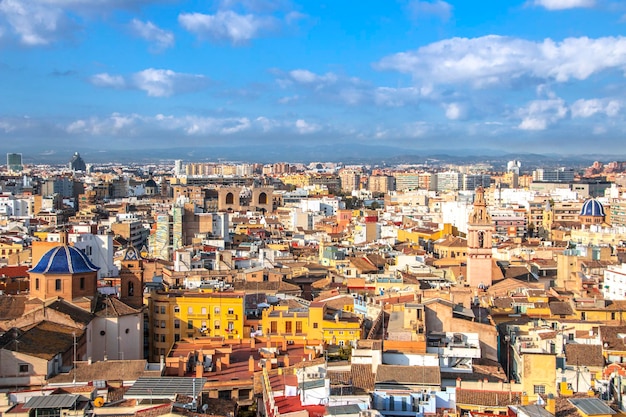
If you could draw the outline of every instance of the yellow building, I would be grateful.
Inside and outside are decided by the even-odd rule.
[[[12,255],[20,253],[24,250],[24,246],[20,243],[13,242],[8,240],[6,241],[0,241],[0,258],[7,258]]]
[[[280,336],[284,337],[289,341],[301,341],[305,340],[312,341],[322,341],[329,344],[348,346],[351,342],[361,339],[361,318],[346,311],[332,309],[323,302],[312,302],[307,311],[291,310],[286,306],[277,306],[264,311],[261,322],[263,334],[270,337]]]
[[[522,357],[523,365],[520,374],[521,384],[523,388],[522,391],[526,393],[529,403],[535,403],[539,394],[544,398],[547,394],[552,394],[557,397],[556,380],[556,355],[552,354],[538,353],[524,353]]]
[[[244,292],[220,292],[197,290],[195,291],[178,291],[156,292],[149,295],[148,305],[150,344],[150,360],[158,362],[160,355],[167,355],[174,343],[184,338],[192,339],[198,337],[222,337],[228,339],[244,338]]]
[[[441,228],[437,230],[421,228],[417,227],[398,230],[398,242],[404,242],[417,243],[423,240],[428,240],[435,241],[449,235],[458,235],[458,231],[449,223],[444,223]]]

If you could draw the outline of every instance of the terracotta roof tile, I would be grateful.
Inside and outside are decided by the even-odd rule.
[[[521,404],[521,392],[499,391],[469,390],[467,389],[456,389],[456,401],[457,405],[473,405],[493,407],[495,406],[504,407],[511,405]]]
[[[566,363],[571,366],[580,366],[603,367],[605,362],[602,353],[602,345],[570,344],[566,344],[565,348],[566,358]]]

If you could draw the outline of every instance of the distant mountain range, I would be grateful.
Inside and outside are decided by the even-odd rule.
[[[23,152],[23,161],[27,164],[65,164],[70,160],[74,152],[78,151],[86,163],[107,163],[138,164],[171,162],[177,158],[187,162],[205,162],[232,161],[254,163],[293,162],[340,162],[351,165],[358,164],[384,166],[391,166],[403,164],[414,164],[435,166],[449,164],[466,164],[487,163],[497,170],[503,169],[509,160],[519,160],[522,164],[522,172],[538,167],[551,167],[564,166],[576,168],[590,166],[595,160],[605,162],[626,160],[626,156],[606,155],[567,155],[524,153],[508,153],[487,149],[448,149],[419,151],[390,146],[358,145],[339,144],[333,146],[313,145],[308,147],[298,146],[274,146],[264,145],[240,147],[212,147],[194,148],[184,147],[163,149],[111,150],[81,149],[58,149],[53,152]]]

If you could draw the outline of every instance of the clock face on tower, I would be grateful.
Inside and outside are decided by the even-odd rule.
[[[126,253],[124,259],[125,260],[138,260],[138,254],[135,248],[129,248]]]

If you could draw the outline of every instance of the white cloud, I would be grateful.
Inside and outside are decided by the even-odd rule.
[[[137,19],[133,19],[130,24],[131,30],[138,36],[154,44],[157,51],[161,51],[174,45],[174,36],[172,32],[160,28],[150,21],[144,22]]]
[[[221,41],[229,41],[235,44],[243,43],[259,36],[263,32],[272,29],[276,23],[274,18],[270,17],[258,16],[250,14],[239,14],[229,10],[219,11],[213,15],[198,13],[184,13],[179,15],[178,19],[180,24],[187,30],[195,34],[201,38],[206,38]]]
[[[414,0],[409,3],[408,7],[411,12],[414,16],[418,18],[424,15],[432,15],[436,16],[445,21],[449,19],[451,15],[452,11],[452,6],[448,3],[444,1],[440,0],[428,1],[424,1]]]
[[[77,29],[83,24],[84,20],[95,16],[109,14],[115,9],[132,9],[143,4],[153,3],[160,0],[0,0],[0,21],[5,20],[12,35],[16,37],[21,44],[28,46],[43,46],[51,44],[59,40],[73,36]]]
[[[208,83],[207,79],[204,75],[194,74],[177,73],[171,70],[151,68],[138,72],[126,78],[120,75],[113,75],[106,73],[96,74],[90,78],[90,82],[95,85],[100,87],[117,88],[127,88],[138,89],[146,92],[151,97],[168,97],[173,95],[197,91],[204,89]]]
[[[604,114],[609,117],[614,117],[618,115],[622,107],[622,103],[618,100],[604,99],[591,99],[587,100],[583,99],[579,99],[571,105],[571,109],[572,117],[577,118],[586,118],[591,117],[597,114]]]
[[[126,84],[124,77],[117,75],[111,75],[107,73],[102,73],[94,75],[90,79],[91,83],[99,87],[124,88]]]
[[[493,35],[476,38],[453,38],[429,44],[414,51],[404,52],[385,57],[374,66],[381,70],[392,70],[410,74],[419,82],[441,84],[469,84],[475,88],[508,85],[524,79],[534,79],[567,82],[573,79],[582,80],[606,70],[616,69],[622,71],[626,70],[626,38],[621,36],[592,39],[586,37],[574,38],[567,38],[559,43],[549,39],[539,42]]]
[[[568,113],[568,109],[565,103],[562,99],[548,99],[544,100],[537,100],[533,101],[527,106],[519,110],[518,115],[523,119],[518,126],[519,129],[524,130],[544,130],[566,117]]]
[[[306,122],[306,121],[302,119],[298,119],[295,123],[295,127],[298,133],[303,134],[309,134],[314,133],[320,130],[322,128],[318,125],[313,123]]]
[[[302,69],[297,69],[289,72],[288,75],[291,80],[297,83],[302,84],[321,84],[325,85],[330,84],[337,82],[338,78],[336,74],[329,72],[323,75],[318,75],[308,70]]]
[[[467,110],[466,106],[460,103],[455,102],[451,103],[444,104],[446,118],[450,120],[457,120],[464,119],[467,115]]]
[[[537,6],[543,7],[549,10],[561,10],[577,8],[590,8],[595,6],[596,2],[595,0],[534,0],[533,4]]]
[[[399,88],[383,87],[379,87],[374,90],[374,104],[391,107],[400,107],[412,103],[417,103],[422,94],[421,90],[414,87]]]
[[[29,46],[38,46],[47,45],[56,40],[58,36],[71,26],[70,22],[64,14],[62,10],[56,7],[48,7],[37,1],[29,2],[22,0],[2,0],[0,3],[0,16],[4,16],[8,24],[19,39],[20,43]]]

